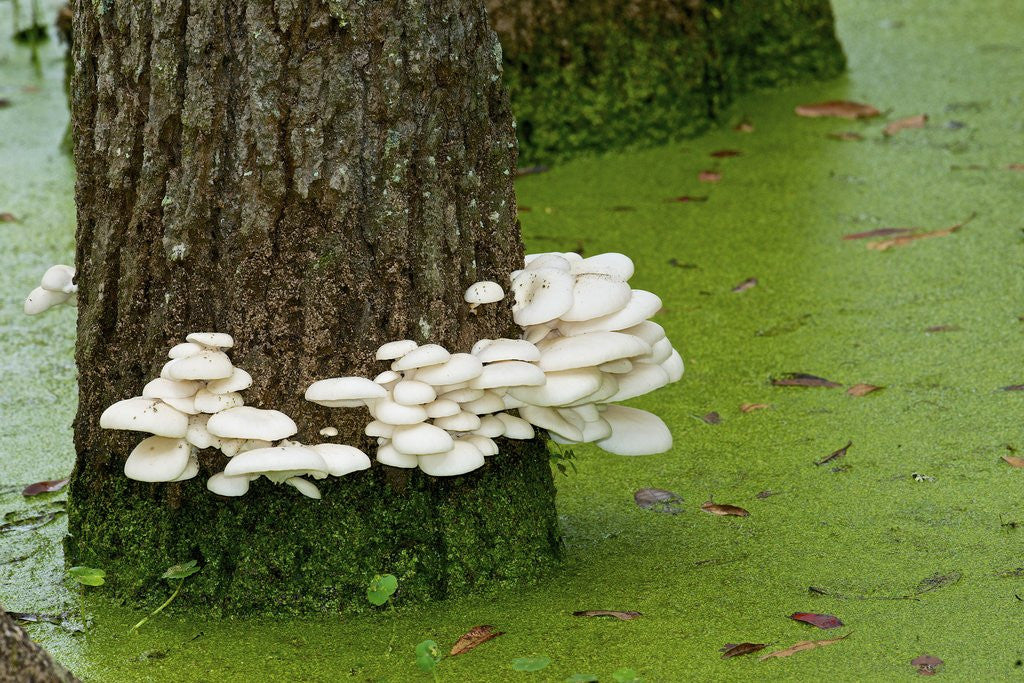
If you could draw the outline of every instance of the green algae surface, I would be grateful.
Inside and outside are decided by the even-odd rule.
[[[0,224],[0,411],[0,501],[5,523],[55,512],[47,525],[17,524],[0,533],[0,599],[9,610],[68,615],[65,625],[35,624],[30,632],[83,679],[97,681],[302,680],[430,681],[415,665],[415,644],[433,638],[445,651],[472,626],[489,623],[505,634],[467,654],[443,659],[436,670],[443,681],[558,681],[583,672],[609,682],[613,671],[629,666],[647,681],[718,680],[902,680],[917,676],[909,660],[927,652],[946,661],[939,675],[956,680],[1001,680],[1020,674],[1024,650],[1017,637],[1024,586],[1023,471],[1000,459],[1024,447],[1020,424],[1024,393],[1000,389],[1022,382],[1023,173],[1008,167],[1023,162],[1024,8],[1014,2],[840,0],[834,4],[852,71],[840,81],[742,98],[733,106],[732,120],[753,123],[750,134],[727,127],[698,139],[639,152],[580,160],[519,181],[521,218],[529,250],[623,251],[637,262],[633,285],[658,292],[667,304],[658,318],[688,362],[684,381],[630,403],[660,413],[674,432],[677,446],[666,455],[627,459],[577,447],[579,473],[557,479],[567,562],[541,583],[415,608],[382,609],[377,615],[215,621],[171,609],[128,636],[144,612],[107,603],[100,588],[88,588],[89,629],[78,632],[78,592],[62,581],[60,493],[23,501],[20,485],[65,475],[73,460],[69,426],[74,409],[73,309],[60,309],[30,320],[20,314],[20,301],[50,263],[69,261],[72,250],[72,168],[58,150],[65,123],[59,49],[46,45],[37,70],[24,49],[4,44],[0,53],[0,95],[13,103],[0,111],[0,212],[12,212],[19,222]],[[944,229],[973,217],[956,233],[878,252],[842,235],[888,227]],[[792,113],[798,103],[841,98],[870,102],[887,114],[868,121],[803,120]],[[719,658],[724,643],[771,643],[770,649],[851,633],[846,641],[784,659]],[[632,493],[647,486],[680,494],[677,515],[637,508]],[[841,387],[774,387],[770,380],[789,372],[812,373]],[[793,612],[833,613],[846,625],[827,632],[788,619]],[[928,113],[928,126],[883,136],[884,121]],[[749,509],[749,517],[714,517],[699,508],[709,498]],[[635,610],[644,615],[631,621],[571,616],[586,609]],[[552,664],[535,674],[513,671],[513,658],[547,656]],[[857,382],[885,387],[860,398],[845,394]],[[851,441],[847,454],[820,466],[813,464]],[[836,141],[827,134],[856,131],[862,141]],[[722,173],[718,183],[700,182],[703,169]],[[739,149],[740,157],[712,158],[719,149]],[[750,277],[758,284],[741,292],[730,291]],[[769,405],[745,414],[742,403]],[[668,200],[706,196],[701,203]],[[718,425],[701,419],[714,410]]]

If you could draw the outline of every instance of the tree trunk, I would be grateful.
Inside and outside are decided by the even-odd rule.
[[[0,682],[37,683],[72,683],[78,681],[71,673],[52,659],[48,653],[30,639],[25,631],[0,606]]]
[[[328,610],[365,604],[365,587],[377,572],[397,575],[401,601],[441,598],[484,584],[533,578],[554,562],[560,550],[547,452],[540,442],[501,443],[502,452],[475,473],[447,480],[383,466],[320,483],[324,498],[317,502],[260,478],[244,498],[225,500],[205,490],[204,481],[227,462],[216,450],[201,451],[201,475],[184,483],[148,484],[125,479],[121,467],[142,434],[100,430],[97,418],[108,404],[136,395],[159,372],[168,348],[195,330],[233,334],[232,361],[256,379],[244,395],[248,405],[285,411],[299,424],[298,441],[317,444],[320,427],[337,426],[341,442],[376,451],[361,429],[369,419],[365,410],[324,408],[303,400],[303,392],[315,379],[352,374],[373,376],[386,367],[372,358],[379,343],[408,337],[467,352],[476,338],[517,335],[508,301],[469,313],[461,294],[475,280],[503,281],[522,261],[513,190],[516,150],[512,120],[500,77],[500,51],[480,0],[357,2],[353,0],[212,0],[129,2],[76,0],[74,10],[72,107],[77,171],[78,364],[80,400],[75,426],[77,461],[70,488],[68,560],[105,569],[112,592],[134,598],[166,594],[159,575],[171,564],[196,558],[204,569],[186,581],[182,598],[231,612]]]

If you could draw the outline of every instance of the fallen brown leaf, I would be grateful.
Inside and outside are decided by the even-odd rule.
[[[738,644],[728,643],[719,650],[722,654],[722,659],[730,658],[750,654],[766,648],[768,644],[744,642]]]
[[[705,423],[715,425],[721,423],[721,418],[718,412],[712,411],[703,416],[702,419]]]
[[[942,659],[929,655],[921,655],[910,661],[911,665],[914,666],[919,674],[927,676],[931,676],[936,674],[939,667],[941,667],[944,663]]]
[[[882,113],[873,106],[857,102],[841,100],[832,100],[823,102],[800,105],[795,108],[795,114],[804,117],[834,117],[852,119],[870,118],[878,116]]]
[[[1024,384],[1019,384],[1015,385],[1011,385],[1002,387],[1002,391],[1024,391]]]
[[[826,135],[830,139],[842,141],[861,141],[865,138],[857,132],[843,131],[845,132],[833,132]]]
[[[0,215],[0,223],[9,222],[14,222],[17,220],[14,214],[7,212],[2,212]]]
[[[666,201],[678,203],[705,202],[709,199],[707,196],[693,196],[685,195],[672,198]]]
[[[925,332],[931,333],[948,332],[959,331],[960,329],[957,325],[938,325],[936,326],[932,326],[925,329]]]
[[[747,279],[733,287],[731,291],[734,293],[738,293],[746,291],[754,287],[758,284],[758,279],[753,277]]]
[[[712,514],[720,516],[737,516],[744,517],[749,516],[749,512],[742,508],[736,506],[725,504],[719,504],[709,500],[701,505],[701,509]]]
[[[847,390],[847,394],[854,397],[861,397],[878,390],[882,389],[884,387],[862,383],[858,383]]]
[[[677,494],[671,491],[655,488],[644,488],[637,490],[634,494],[634,500],[637,506],[643,509],[649,509],[657,507],[661,511],[672,513],[678,512],[678,508],[672,503],[681,502],[682,498]]]
[[[733,130],[738,131],[736,132],[751,133],[755,130],[753,123],[748,120],[743,120],[733,127]]]
[[[779,378],[770,380],[773,386],[791,386],[814,387],[821,387],[834,388],[842,385],[824,378],[804,373],[788,373]]]
[[[471,629],[457,640],[450,652],[451,656],[463,654],[496,637],[503,635],[503,632],[497,631],[490,625],[478,625]]]
[[[844,235],[841,239],[845,240],[855,240],[876,237],[881,237],[893,235],[909,233],[918,228],[896,228],[889,227],[885,228],[881,228],[869,231],[862,232]]]
[[[38,495],[44,493],[55,492],[61,490],[69,482],[68,477],[63,479],[42,481],[31,484],[25,487],[21,494],[26,497]]]
[[[1001,458],[1008,464],[1015,468],[1024,468],[1024,458],[1017,456],[1005,455]]]
[[[892,136],[905,129],[917,129],[925,127],[929,117],[925,114],[921,114],[913,116],[902,118],[892,122],[885,126],[883,130],[883,134],[888,137]]]
[[[0,98],[0,109],[10,107],[12,103],[10,99],[4,98]]]
[[[724,158],[740,156],[743,153],[739,150],[733,149],[720,149],[722,150],[717,150],[710,153],[710,156],[714,158]]]
[[[844,625],[842,621],[836,617],[832,615],[812,613],[795,613],[789,616],[791,619],[812,625],[826,630],[840,627]]]
[[[642,613],[634,611],[602,610],[585,610],[573,612],[573,616],[580,617],[612,617],[619,620],[626,621],[632,620],[642,616]]]
[[[760,662],[772,658],[777,658],[788,657],[799,652],[810,650],[830,645],[841,641],[849,637],[852,632],[841,637],[827,640],[809,641],[801,641],[787,648],[769,653],[760,657]]]
[[[767,409],[771,406],[769,404],[759,403],[744,403],[739,407],[743,413],[748,413],[753,412],[759,410]]]
[[[717,183],[722,179],[722,175],[720,172],[709,170],[705,170],[700,172],[698,177],[701,182],[713,183]]]
[[[1024,171],[1024,163],[1012,163],[1007,166],[1007,170],[1020,171]]]
[[[830,462],[846,455],[847,451],[852,445],[852,441],[851,441],[843,447],[833,452],[829,455],[819,461],[815,461],[815,465],[819,466]]]
[[[904,246],[918,240],[939,237],[948,236],[958,231],[976,216],[973,214],[960,223],[944,229],[928,232],[903,235],[887,240],[872,242],[867,243],[867,249],[880,251],[884,251],[894,247]]]

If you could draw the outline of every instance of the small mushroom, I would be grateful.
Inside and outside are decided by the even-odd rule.
[[[105,429],[124,430],[147,432],[154,435],[177,439],[185,436],[188,425],[188,417],[183,413],[156,399],[137,397],[116,402],[105,410],[100,417],[100,427]]]
[[[214,436],[226,439],[259,439],[270,441],[284,439],[297,433],[298,427],[290,417],[279,411],[262,409],[246,406],[226,409],[211,416],[207,422],[206,429]]]
[[[477,307],[483,304],[494,303],[503,299],[505,294],[503,289],[498,283],[491,281],[479,281],[467,288],[464,294],[464,300],[470,304],[469,310],[474,312]]]
[[[160,436],[152,436],[141,441],[130,454],[124,465],[125,476],[131,479],[147,482],[168,482],[173,481],[184,473],[189,463],[191,448],[188,442],[181,438],[168,438]]]

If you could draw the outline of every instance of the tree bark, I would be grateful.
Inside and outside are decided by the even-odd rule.
[[[68,560],[106,569],[111,591],[132,598],[162,595],[159,576],[170,564],[197,558],[204,569],[186,582],[182,598],[231,612],[328,610],[365,604],[365,587],[376,572],[397,575],[402,601],[441,598],[484,584],[533,578],[556,561],[559,547],[551,474],[544,445],[501,443],[502,452],[471,475],[445,480],[383,466],[320,483],[324,500],[314,501],[260,478],[244,498],[224,500],[205,490],[204,480],[226,463],[218,451],[201,451],[201,476],[180,484],[147,484],[124,479],[122,463],[142,434],[100,430],[98,416],[111,402],[137,395],[165,362],[167,349],[193,331],[228,331],[237,341],[229,355],[256,380],[243,394],[248,405],[285,411],[300,425],[298,441],[317,444],[319,428],[332,424],[341,431],[336,441],[376,450],[361,428],[370,419],[365,410],[330,410],[303,400],[304,389],[316,379],[352,374],[372,376],[386,367],[371,359],[378,344],[407,337],[466,352],[478,337],[515,336],[509,301],[470,314],[461,297],[467,285],[484,278],[501,282],[523,262],[512,185],[517,160],[513,124],[500,76],[500,51],[480,0],[276,0],[210,0],[129,2],[75,0],[72,108],[77,172],[78,364],[80,401],[74,429],[77,459],[69,494]]]
[[[35,683],[76,683],[78,679],[58,663],[53,660],[47,652],[31,640],[26,632],[0,606],[0,682]]]

